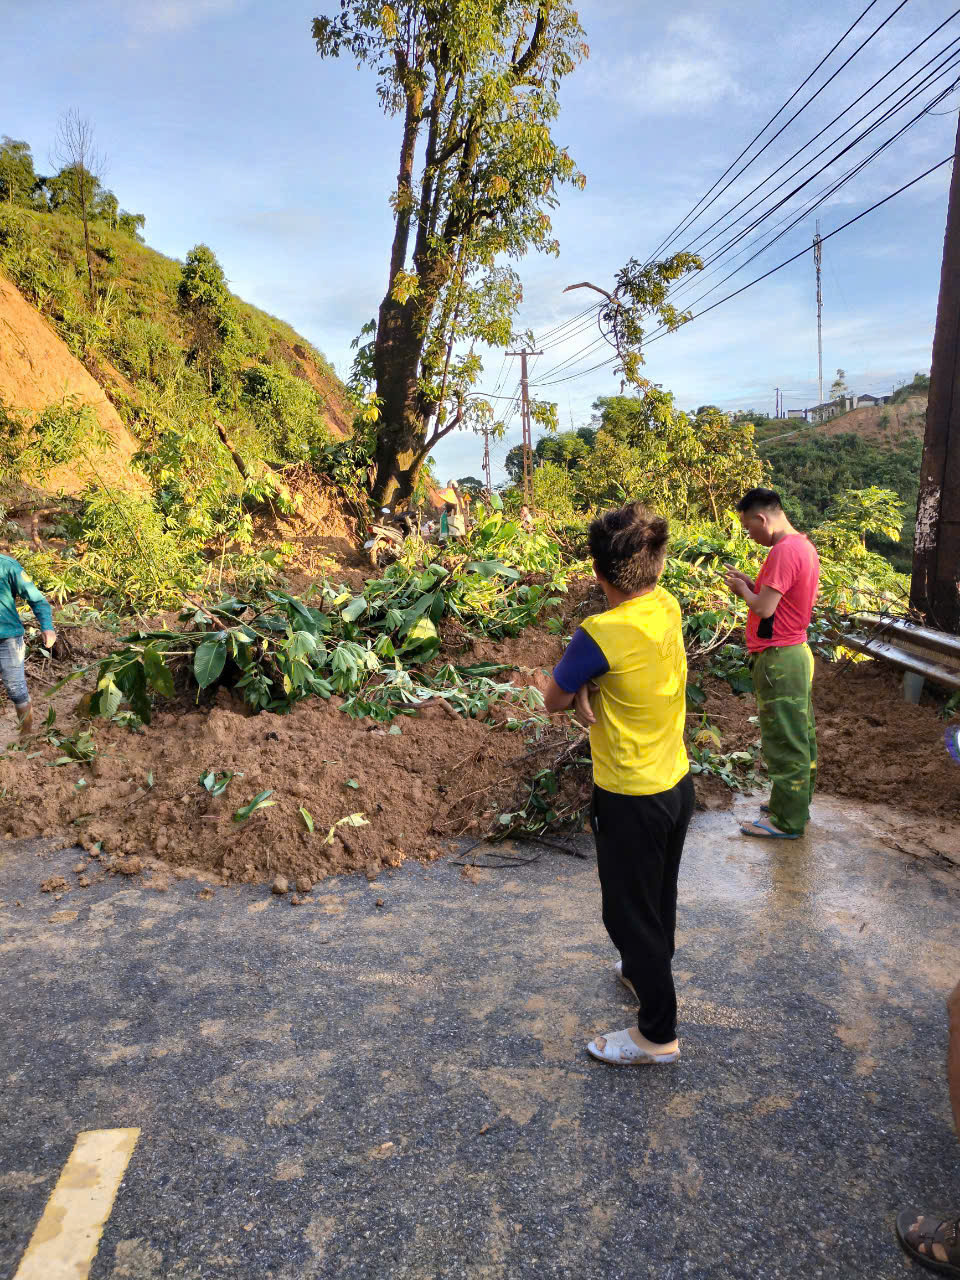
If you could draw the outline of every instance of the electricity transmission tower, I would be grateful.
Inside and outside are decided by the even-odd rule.
[[[817,219],[816,226],[816,231],[813,241],[813,248],[816,277],[818,362],[818,404],[823,404],[823,375],[822,342],[822,244],[820,233],[820,223]]]

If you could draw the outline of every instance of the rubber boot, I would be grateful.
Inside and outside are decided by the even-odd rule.
[[[32,703],[27,703],[17,707],[16,708],[19,724],[19,731],[22,736],[27,736],[33,732],[34,724]]]

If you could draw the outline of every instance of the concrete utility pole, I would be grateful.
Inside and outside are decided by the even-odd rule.
[[[775,418],[780,419],[780,389],[775,386]]]
[[[489,442],[489,428],[484,427],[484,445],[483,468],[486,489],[488,493],[492,493],[491,464]]]
[[[813,241],[813,247],[816,277],[817,317],[818,373],[818,403],[823,403],[822,318],[822,242],[820,234],[820,224],[818,219],[816,225],[816,231]]]
[[[959,120],[949,197],[919,491],[910,601],[912,606],[924,614],[930,624],[952,633],[960,632],[960,402],[960,124]]]
[[[521,360],[521,417],[523,436],[523,479],[524,501],[529,507],[532,502],[533,476],[532,451],[532,429],[529,400],[527,356],[542,356],[542,351],[522,351],[518,352],[508,352],[509,357],[519,356]]]

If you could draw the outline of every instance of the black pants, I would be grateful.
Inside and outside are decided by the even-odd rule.
[[[602,919],[610,937],[621,955],[624,976],[632,981],[640,1001],[639,1030],[648,1040],[661,1044],[675,1040],[677,1005],[671,966],[674,949],[678,873],[687,828],[694,808],[693,778],[689,774],[668,791],[646,796],[621,795],[594,786],[592,814],[602,898]]]

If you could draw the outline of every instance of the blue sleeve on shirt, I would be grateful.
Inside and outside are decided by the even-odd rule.
[[[578,628],[559,662],[553,672],[553,678],[562,690],[568,693],[575,693],[583,684],[609,671],[609,663],[598,645],[582,628]]]

